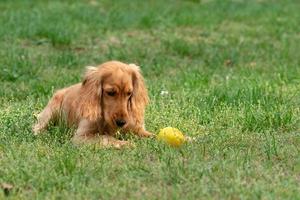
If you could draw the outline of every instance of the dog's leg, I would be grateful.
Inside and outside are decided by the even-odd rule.
[[[144,137],[153,137],[153,133],[150,132],[145,130],[146,129],[141,129],[138,133],[139,136]]]
[[[45,129],[49,123],[55,116],[59,114],[60,109],[63,98],[64,91],[63,90],[59,90],[61,91],[56,92],[50,100],[47,105],[42,112],[38,114],[37,118],[37,122],[33,127],[33,131],[35,135],[38,135],[41,131]]]
[[[93,144],[98,145],[101,147],[113,147],[119,149],[126,146],[131,146],[130,142],[126,141],[119,140],[109,135],[100,135],[98,132],[97,126],[93,123],[92,123],[87,120],[82,120],[79,124],[78,128],[75,134],[72,139],[72,142],[77,145],[86,144]]]
[[[132,129],[134,130],[131,130],[136,134],[141,137],[153,137],[153,133],[150,132],[146,130],[144,126],[141,127]]]

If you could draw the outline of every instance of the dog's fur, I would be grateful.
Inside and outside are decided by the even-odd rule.
[[[113,137],[118,132],[131,132],[141,136],[148,137],[153,134],[145,130],[144,125],[144,115],[145,107],[148,103],[148,96],[143,77],[142,76],[139,67],[133,64],[127,64],[116,61],[109,61],[97,67],[87,67],[86,73],[82,82],[57,91],[50,100],[48,104],[38,116],[38,121],[33,127],[33,131],[36,135],[46,128],[50,121],[64,118],[68,126],[76,127],[76,132],[72,139],[75,144],[88,143],[99,143],[105,146],[111,146],[119,148],[130,143],[119,140]]]

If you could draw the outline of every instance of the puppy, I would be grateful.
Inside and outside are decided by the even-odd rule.
[[[116,148],[120,148],[125,145],[129,145],[129,142],[119,140],[114,137],[117,132],[125,133],[126,132],[131,132],[142,137],[149,137],[153,134],[145,130],[144,123],[144,114],[145,108],[149,101],[146,87],[142,76],[139,67],[133,64],[127,64],[117,61],[110,61],[104,63],[97,67],[87,67],[86,73],[82,82],[60,90],[56,91],[44,109],[37,117],[37,122],[33,127],[34,134],[37,135],[46,128],[50,121],[61,119],[65,121],[68,126],[77,128],[72,140],[76,144],[80,144],[89,143],[87,144],[99,143],[104,146],[111,146]]]

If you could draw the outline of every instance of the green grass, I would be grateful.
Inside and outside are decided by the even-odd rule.
[[[155,1],[126,0],[116,1],[105,0],[101,1],[65,1],[1,0],[0,8],[0,183],[13,184],[13,189],[6,194],[0,190],[0,198],[21,199],[300,199],[300,44],[300,4],[298,0],[249,0]],[[31,130],[35,114],[45,106],[53,91],[80,81],[85,66],[98,64],[111,59],[140,64],[148,86],[151,102],[146,113],[146,127],[155,134],[162,127],[171,126],[179,128],[187,135],[197,137],[196,141],[176,150],[154,140],[128,137],[136,143],[136,148],[123,150],[99,149],[88,147],[76,148],[70,143],[71,131],[63,127],[49,126],[48,133],[40,137],[34,137]],[[161,91],[168,91],[167,95],[161,95]]]

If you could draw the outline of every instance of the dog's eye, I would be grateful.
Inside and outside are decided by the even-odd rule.
[[[111,96],[115,96],[116,94],[116,92],[114,91],[109,91],[108,90],[107,95]]]
[[[127,96],[131,96],[132,94],[132,92],[127,92]]]

